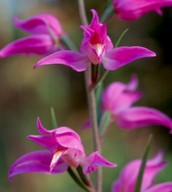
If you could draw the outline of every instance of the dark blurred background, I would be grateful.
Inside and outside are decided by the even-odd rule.
[[[7,175],[9,167],[17,158],[26,153],[39,149],[40,147],[27,140],[26,136],[32,134],[37,134],[36,127],[36,120],[38,115],[46,128],[52,129],[50,106],[54,107],[59,126],[64,125],[71,127],[80,134],[88,155],[92,150],[91,131],[80,129],[81,125],[88,116],[83,73],[77,73],[71,69],[63,66],[46,66],[33,70],[32,67],[41,57],[30,55],[17,55],[0,60],[0,191],[5,192],[29,192],[31,191],[48,192],[66,191],[75,192],[80,190],[69,177],[67,173],[59,175],[53,176],[37,174],[28,174],[17,176],[14,184],[7,181]],[[130,79],[131,74],[136,73],[139,79],[139,90],[144,92],[144,97],[136,104],[157,108],[172,117],[172,8],[165,8],[162,17],[154,13],[150,13],[136,21],[130,22],[120,21],[114,16],[107,25],[108,29],[108,33],[114,43],[125,29],[129,27],[129,30],[123,39],[120,45],[137,45],[146,47],[156,52],[157,58],[149,58],[136,61],[114,72],[110,72],[105,82],[105,85],[114,81],[121,81],[127,83]],[[137,158],[141,158],[149,135],[151,132],[154,136],[151,153],[152,156],[161,149],[165,151],[165,159],[169,160],[169,166],[158,176],[156,181],[160,182],[172,180],[172,136],[168,134],[168,128],[155,126],[151,127],[146,127],[131,131],[126,131],[118,128],[113,124],[110,128],[106,139],[104,140],[102,154],[108,159],[119,164],[118,168],[112,169],[104,169],[104,191],[110,191],[112,182],[117,177],[120,170],[128,161]],[[26,35],[14,27],[12,21],[13,14],[21,18],[26,18],[39,13],[50,13],[56,16],[62,24],[64,31],[68,34],[79,48],[83,33],[80,27],[80,21],[78,12],[77,1],[61,0],[0,0],[0,49],[13,40]],[[90,21],[91,17],[90,8],[95,8],[101,16],[104,9],[106,0],[92,1],[87,0],[86,3],[87,14]]]

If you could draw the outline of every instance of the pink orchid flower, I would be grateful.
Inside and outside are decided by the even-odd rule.
[[[84,31],[84,37],[81,44],[80,51],[81,52],[67,50],[59,51],[52,54],[38,61],[34,68],[44,65],[55,64],[62,64],[70,67],[79,72],[86,70],[88,65],[90,62],[95,65],[102,63],[105,69],[110,70],[114,70],[123,66],[135,60],[146,57],[154,57],[155,53],[143,47],[135,46],[128,47],[126,46],[115,48],[113,48],[113,45],[107,33],[106,24],[99,23],[99,18],[95,10],[91,10],[93,15],[93,17],[90,26],[80,26]]]
[[[155,157],[150,160],[147,161],[145,168],[142,182],[141,191],[139,192],[171,192],[172,190],[172,182],[167,182],[160,184],[155,185],[153,179],[154,181],[154,177],[166,166],[166,162],[163,160],[163,156],[161,152],[159,152]],[[141,160],[134,160],[127,164],[122,170],[118,179],[113,183],[112,192],[134,192],[137,180],[137,178],[141,164]]]
[[[103,111],[107,111],[110,112],[112,121],[116,122],[118,126],[119,126],[126,129],[131,129],[143,126],[154,125],[158,125],[168,127],[172,132],[172,120],[167,116],[161,112],[155,109],[147,107],[139,106],[132,106],[132,104],[140,99],[142,95],[143,94],[137,91],[136,90],[136,89],[138,85],[138,81],[137,76],[133,75],[130,82],[126,84],[119,82],[115,82],[111,84],[106,88],[102,94],[102,107]]]
[[[46,130],[41,123],[38,117],[37,124],[37,129],[41,135],[31,135],[27,138],[39,145],[47,150],[41,150],[29,153],[23,156],[16,160],[10,168],[9,175],[9,179],[12,180],[12,177],[18,174],[38,172],[48,174],[58,174],[66,171],[69,166],[74,167],[82,166],[84,175],[92,172],[101,166],[110,167],[116,167],[117,165],[108,161],[97,152],[94,152],[88,156],[86,156],[81,140],[79,136],[76,132],[71,129],[67,127],[60,127],[53,130]]]
[[[145,14],[149,12],[154,11],[158,13],[159,15],[163,15],[162,14],[161,8],[165,7],[172,6],[172,0],[115,0],[113,1],[113,5],[115,12],[115,13],[117,16],[119,18],[123,20],[134,20],[138,19]]]
[[[21,38],[10,43],[0,50],[0,58],[2,58],[10,56],[16,54],[36,54],[40,55],[45,54],[49,54],[53,52],[58,50],[56,43],[60,38],[62,34],[63,33],[62,28],[58,20],[53,16],[49,14],[40,14],[32,17],[28,19],[23,20],[19,20],[16,16],[14,19],[14,22],[15,26],[22,30],[31,34],[29,37],[27,37]]]

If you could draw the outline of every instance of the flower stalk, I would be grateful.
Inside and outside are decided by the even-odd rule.
[[[91,64],[89,64],[87,69],[85,72],[85,80],[87,96],[88,101],[89,113],[91,123],[92,127],[92,132],[93,138],[94,150],[101,152],[101,147],[99,134],[97,118],[96,102],[95,89],[90,90],[90,88],[94,82],[92,82],[92,73],[93,73],[92,69]],[[85,5],[83,0],[78,0],[79,11],[81,20],[83,25],[88,25],[85,9]],[[101,192],[102,190],[102,170],[100,167],[96,172],[96,190],[97,192]]]

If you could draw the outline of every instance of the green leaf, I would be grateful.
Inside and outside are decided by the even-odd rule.
[[[69,167],[68,170],[67,170],[72,179],[74,180],[76,184],[78,184],[84,191],[89,192],[90,192],[90,191],[81,180],[80,180],[72,169],[73,168]]]
[[[53,128],[57,128],[58,124],[57,126],[57,122],[54,109],[53,107],[50,108],[51,114],[52,124]]]
[[[140,192],[141,190],[142,181],[143,177],[144,171],[148,157],[150,150],[152,139],[152,135],[150,135],[146,146],[142,160],[141,166],[139,172],[136,184],[135,191],[136,192]]]
[[[108,127],[110,120],[111,115],[110,112],[106,111],[105,111],[102,116],[101,118],[100,125],[100,135],[102,136],[104,134]]]
[[[129,28],[125,29],[118,39],[116,43],[115,47],[118,47],[125,34],[127,33],[129,29],[127,29]]]

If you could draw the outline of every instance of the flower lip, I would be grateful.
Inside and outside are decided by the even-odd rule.
[[[105,48],[103,44],[93,44],[93,46],[95,49],[98,57],[102,56],[104,52]]]
[[[52,172],[52,171],[56,165],[61,156],[62,156],[63,152],[62,151],[58,151],[54,153],[50,164],[50,172]]]

